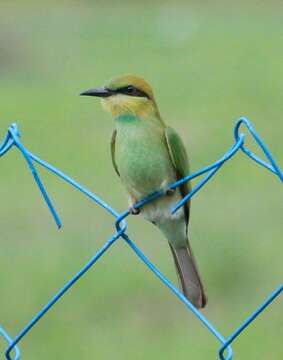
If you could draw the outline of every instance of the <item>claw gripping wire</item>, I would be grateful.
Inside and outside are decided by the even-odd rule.
[[[21,360],[20,350],[19,352],[18,344],[43,317],[71,288],[88,271],[120,237],[127,243],[137,256],[154,274],[163,284],[169,288],[216,338],[217,338],[221,345],[219,352],[219,359],[224,360],[232,360],[233,354],[231,344],[245,329],[252,322],[283,292],[283,283],[228,337],[224,338],[221,334],[203,314],[190,303],[187,299],[152,263],[129,237],[126,232],[127,228],[126,218],[130,215],[129,209],[120,214],[95,194],[50,164],[41,159],[25,148],[20,139],[21,135],[16,124],[12,124],[9,128],[7,133],[0,147],[0,157],[4,156],[8,151],[15,147],[21,152],[44,199],[58,228],[62,227],[62,222],[48,193],[42,181],[35,164],[42,166],[81,192],[113,216],[115,220],[116,232],[88,262],[72,277],[14,338],[9,337],[11,336],[0,326],[0,336],[7,342],[8,347],[5,353],[6,360]],[[283,174],[275,160],[270,152],[247,118],[241,117],[237,122],[234,128],[234,135],[235,141],[231,148],[217,161],[182,179],[170,185],[169,189],[174,189],[186,182],[203,175],[204,176],[181,201],[178,202],[172,210],[172,214],[176,212],[206,184],[222,167],[231,158],[240,150],[254,161],[278,177],[283,183]],[[261,159],[247,148],[245,144],[246,134],[238,132],[242,126],[245,126],[260,148],[265,156],[267,161]],[[164,195],[164,191],[160,190],[151,194],[139,202],[135,206],[136,209],[142,208],[146,204]]]

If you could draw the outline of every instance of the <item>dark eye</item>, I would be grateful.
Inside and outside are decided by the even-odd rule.
[[[138,88],[137,90],[134,86],[130,85],[126,87],[125,86],[124,91],[125,93],[131,95],[138,95]]]
[[[140,90],[134,86],[133,85],[130,85],[123,87],[116,90],[117,93],[119,93],[131,96],[140,97],[144,97],[149,98],[149,97],[144,91]]]

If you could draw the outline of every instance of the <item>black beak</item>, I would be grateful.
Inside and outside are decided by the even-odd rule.
[[[80,95],[85,96],[89,96],[104,97],[108,97],[112,95],[114,93],[111,90],[103,87],[104,88],[100,88],[90,89],[81,93],[80,94]]]

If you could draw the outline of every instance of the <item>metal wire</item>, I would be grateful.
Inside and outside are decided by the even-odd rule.
[[[116,232],[88,262],[63,286],[41,310],[35,315],[19,333],[13,338],[5,331],[3,327],[0,327],[0,336],[9,344],[5,354],[7,360],[20,360],[21,356],[19,351],[18,344],[44,316],[72,287],[103,255],[117,240],[121,238],[127,243],[137,256],[160,280],[163,284],[169,288],[216,338],[221,344],[218,357],[222,360],[232,360],[233,354],[231,344],[264,310],[268,306],[283,292],[283,284],[278,287],[230,336],[225,338],[205,316],[161,273],[129,237],[126,232],[127,228],[127,224],[126,219],[130,214],[129,210],[119,213],[95,194],[50,164],[41,159],[25,148],[20,139],[20,133],[16,124],[12,124],[9,128],[7,133],[0,147],[0,157],[4,155],[15,146],[21,152],[44,199],[58,228],[62,226],[61,220],[49,195],[40,177],[35,164],[42,166],[81,192],[113,216],[115,220]],[[235,141],[232,147],[219,160],[176,182],[169,187],[175,189],[182,184],[200,176],[205,175],[180,202],[179,201],[171,211],[174,213],[199,191],[222,167],[226,161],[230,159],[240,150],[250,158],[269,171],[277,176],[282,183],[283,181],[283,174],[270,152],[247,118],[241,117],[237,122],[234,128],[234,135]],[[242,125],[246,127],[249,133],[254,139],[262,151],[266,158],[267,162],[258,157],[246,147],[245,143],[246,135],[239,132]],[[159,197],[164,195],[164,191],[160,190],[148,196],[136,204],[134,208],[139,209],[149,202],[153,201]],[[15,354],[12,359],[12,352]]]

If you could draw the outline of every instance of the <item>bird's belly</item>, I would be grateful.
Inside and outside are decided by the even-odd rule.
[[[166,190],[168,186],[176,181],[176,172],[173,166],[172,162],[166,142],[163,128],[156,127],[155,125],[143,120],[137,119],[137,121],[129,122],[122,121],[118,123],[115,147],[115,158],[122,182],[130,195],[130,203],[132,204],[142,199],[148,195],[161,189]],[[172,215],[171,212],[172,208],[181,198],[180,190],[176,190],[174,194],[170,196],[163,196],[143,206],[141,213],[146,219],[159,225],[169,220],[183,217],[183,210],[179,211]]]
[[[125,185],[130,193],[135,196],[137,200],[138,200],[147,195],[162,188],[166,188],[170,183],[175,181],[175,174],[168,154],[164,146],[164,149],[156,148],[152,148],[149,150],[147,146],[143,146],[141,144],[131,149],[127,149],[121,152],[118,158],[118,167],[122,181]]]

